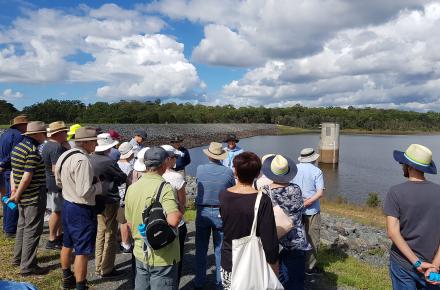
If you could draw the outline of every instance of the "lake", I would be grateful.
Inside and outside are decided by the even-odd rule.
[[[339,196],[345,197],[348,201],[356,203],[364,203],[370,192],[378,192],[382,200],[391,186],[405,181],[400,165],[394,161],[392,153],[395,149],[403,151],[413,142],[427,146],[433,151],[434,161],[440,160],[440,136],[431,135],[340,135],[340,155],[339,164],[335,166],[331,164],[318,164],[323,171],[326,185],[326,194],[330,199]],[[296,161],[302,148],[311,147],[318,149],[320,134],[301,134],[299,135],[277,136],[258,136],[240,140],[239,145],[245,150],[254,152],[260,156],[270,153],[280,153],[289,157]],[[202,150],[205,146],[190,149],[192,162],[187,168],[187,174],[195,175],[196,167],[208,161]],[[440,177],[436,175],[426,175],[429,180],[440,183]]]

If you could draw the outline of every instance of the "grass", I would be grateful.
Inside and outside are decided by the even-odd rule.
[[[185,212],[184,217],[185,221],[195,221],[196,215],[196,210],[194,209],[187,209]]]
[[[307,133],[318,133],[321,131],[318,129],[307,129],[295,127],[281,125],[277,125],[278,136],[279,135],[291,135]]]
[[[8,129],[10,126],[11,125],[0,125],[0,129]]]
[[[354,287],[357,289],[375,289],[373,290],[391,289],[391,283],[386,266],[381,267],[377,267],[351,257],[340,251],[322,247],[319,251],[319,257],[318,255],[319,264],[324,270],[325,272],[321,281],[319,281],[319,285],[323,285],[323,289],[332,289],[347,286]]]
[[[19,267],[15,267],[11,265],[12,256],[15,240],[6,238],[3,233],[0,233],[0,262],[0,280],[11,280],[31,283],[38,287],[38,289],[46,290],[60,289],[61,275],[61,271],[58,265],[46,275],[42,276],[31,276],[23,278],[19,273],[20,272]],[[45,263],[54,260],[59,260],[59,252],[50,251],[39,248],[37,256],[38,258],[38,263]],[[2,226],[1,222],[0,226]]]
[[[357,222],[365,225],[377,227],[382,229],[386,228],[386,221],[385,216],[381,207],[373,208],[366,206],[358,205],[342,202],[336,202],[323,199],[321,203],[321,207],[322,211],[334,215],[349,218]]]

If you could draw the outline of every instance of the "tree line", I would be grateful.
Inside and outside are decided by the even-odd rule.
[[[440,113],[434,112],[424,113],[391,109],[341,107],[311,108],[305,107],[298,104],[292,107],[278,108],[252,107],[241,107],[237,108],[231,105],[219,106],[209,106],[187,103],[183,104],[169,103],[161,103],[159,99],[153,102],[129,101],[122,101],[114,103],[98,102],[86,105],[80,101],[74,100],[70,101],[49,99],[43,102],[26,107],[20,112],[7,102],[0,99],[1,124],[7,124],[12,116],[22,113],[26,114],[32,119],[44,120],[46,123],[58,120],[63,120],[68,123],[271,123],[310,129],[318,128],[322,122],[339,122],[344,129],[383,130],[409,131],[413,130],[422,131],[440,131]]]

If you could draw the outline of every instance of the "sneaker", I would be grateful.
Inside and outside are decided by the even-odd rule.
[[[71,275],[67,277],[63,277],[62,280],[62,289],[75,289],[76,287],[76,281],[74,276],[72,272],[72,275]]]
[[[121,244],[120,245],[120,252],[126,254],[131,254],[133,250],[133,248],[130,244],[130,247],[128,249],[126,248]]]
[[[101,275],[98,275],[99,277],[104,278],[112,279],[119,278],[127,274],[126,273],[125,271],[119,271],[115,269],[113,269],[110,273]]]
[[[52,241],[48,240],[46,244],[46,247],[44,248],[51,250],[59,250],[63,247],[62,246],[59,242],[58,240],[54,240]]]
[[[35,266],[33,269],[28,272],[24,272],[19,273],[24,277],[34,275],[44,275],[48,273],[49,271],[49,269],[40,267],[39,266]]]
[[[307,270],[305,274],[308,275],[315,275],[322,274],[324,273],[323,269],[320,268],[315,266],[316,267],[311,268],[313,269]]]

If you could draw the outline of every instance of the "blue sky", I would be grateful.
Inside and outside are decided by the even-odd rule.
[[[0,97],[21,108],[49,98],[62,99],[77,99],[85,102],[129,100],[149,100],[160,98],[164,101],[190,102],[208,104],[231,104],[237,106],[290,106],[298,103],[307,106],[365,106],[423,111],[440,111],[440,53],[432,49],[440,44],[440,37],[436,30],[440,24],[440,1],[392,0],[351,1],[347,0],[281,0],[277,1],[201,0],[109,1],[12,1],[0,0]]]

